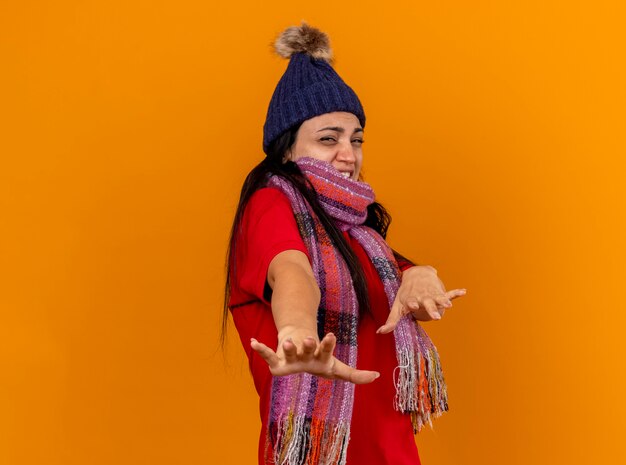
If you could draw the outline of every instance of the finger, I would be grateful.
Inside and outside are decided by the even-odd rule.
[[[336,345],[336,338],[333,333],[327,333],[322,340],[316,351],[315,356],[322,362],[328,362],[332,356]]]
[[[419,301],[417,297],[411,296],[412,297],[408,297],[405,301],[405,305],[412,310],[415,310],[419,309],[420,305]]]
[[[452,304],[449,298],[445,295],[438,295],[440,296],[436,296],[433,298],[437,304],[444,308],[448,308],[452,307]]]
[[[394,330],[402,316],[405,314],[404,306],[399,300],[398,295],[393,304],[388,318],[385,324],[379,328],[376,332],[378,334],[386,334]]]
[[[439,311],[435,302],[432,298],[424,298],[422,302],[425,309],[432,319],[437,320],[441,319],[441,316]]]
[[[302,356],[300,357],[301,361],[306,362],[310,361],[312,359],[315,352],[317,348],[317,343],[314,338],[309,336],[303,340],[303,347]]]
[[[456,289],[446,292],[446,296],[451,300],[461,296],[464,296],[466,293],[466,289]]]
[[[256,351],[268,364],[271,369],[279,364],[279,358],[275,352],[267,346],[253,338],[251,338],[251,345],[252,349]]]
[[[287,338],[282,344],[283,351],[285,358],[286,363],[295,363],[297,360],[297,347],[291,338]]]
[[[333,368],[333,373],[336,378],[351,382],[355,384],[364,384],[371,383],[380,376],[380,373],[373,371],[355,369],[336,359]]]

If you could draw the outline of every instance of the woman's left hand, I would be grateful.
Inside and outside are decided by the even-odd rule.
[[[393,331],[401,318],[411,312],[418,321],[440,320],[446,309],[452,306],[451,300],[466,294],[466,289],[457,289],[446,291],[444,285],[437,275],[436,269],[427,265],[421,265],[406,269],[402,275],[402,280],[386,323],[376,331],[380,334],[385,334]]]

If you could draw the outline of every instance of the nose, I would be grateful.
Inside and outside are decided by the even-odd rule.
[[[350,141],[345,142],[338,146],[338,151],[336,156],[336,160],[342,162],[352,165],[356,163],[357,158],[354,150],[355,150]]]

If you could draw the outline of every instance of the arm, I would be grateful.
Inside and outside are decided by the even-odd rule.
[[[273,290],[272,297],[272,311],[278,334],[278,346],[276,352],[264,344],[254,339],[251,340],[251,346],[268,364],[272,375],[279,376],[304,372],[330,379],[341,379],[358,384],[370,383],[380,376],[378,372],[363,370],[358,370],[347,365],[333,356],[336,340],[335,336],[329,332],[320,342],[317,333],[317,312],[320,301],[320,291],[307,257],[303,252],[295,250],[285,250],[273,258],[268,269],[267,282]]]
[[[316,318],[321,296],[320,291],[305,253],[295,250],[286,250],[276,255],[269,265],[267,280],[273,291],[271,305],[274,319],[278,333],[279,345],[286,339],[290,337],[300,342],[309,335],[318,341]]]

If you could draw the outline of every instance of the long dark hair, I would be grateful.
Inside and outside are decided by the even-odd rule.
[[[319,219],[332,242],[346,262],[352,278],[359,306],[360,311],[370,311],[370,305],[365,277],[361,264],[340,230],[319,203],[314,188],[302,173],[297,164],[291,161],[283,162],[284,156],[294,144],[300,125],[284,132],[269,145],[266,157],[250,171],[243,184],[238,204],[230,234],[226,258],[226,276],[224,292],[223,313],[220,343],[224,346],[229,311],[230,289],[235,271],[234,261],[237,238],[245,208],[252,194],[267,184],[267,177],[269,173],[280,176],[292,184],[308,202]],[[368,215],[364,224],[372,228],[385,238],[391,221],[391,216],[381,204],[375,202],[368,206]],[[394,254],[398,260],[413,263],[407,259],[394,250]]]

